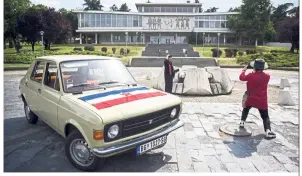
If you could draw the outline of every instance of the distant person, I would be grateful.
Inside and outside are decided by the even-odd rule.
[[[265,134],[267,138],[275,138],[276,134],[271,131],[270,121],[268,113],[268,100],[267,93],[268,83],[270,79],[270,75],[267,73],[263,72],[264,69],[269,68],[263,59],[255,59],[257,60],[251,62],[249,66],[253,67],[253,72],[246,75],[245,73],[247,69],[248,66],[245,66],[242,70],[242,72],[239,78],[242,81],[247,81],[247,90],[243,98],[242,103],[243,108],[240,125],[240,128],[244,128],[244,125],[248,115],[251,108],[257,108],[260,114],[263,121],[264,128]]]
[[[167,48],[166,51],[165,50],[167,57],[169,53],[168,49]]]
[[[172,62],[172,57],[171,55],[167,55],[167,57],[164,62],[164,70],[165,86],[165,92],[172,93],[173,81],[173,79],[175,75],[175,73],[179,71],[179,69],[174,70],[174,68]]]
[[[187,57],[187,49],[185,49],[185,57]]]

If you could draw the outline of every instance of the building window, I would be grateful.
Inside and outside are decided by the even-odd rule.
[[[220,21],[215,21],[215,28],[220,28]]]
[[[105,15],[106,14],[101,14],[101,27],[105,27],[106,26]]]
[[[172,12],[172,8],[170,7],[166,7],[166,12]]]
[[[142,6],[139,6],[138,9],[139,12],[142,12]]]
[[[177,7],[177,12],[182,12],[182,7]]]
[[[154,7],[155,12],[160,12],[160,7]]]
[[[195,27],[198,28],[199,27],[198,22],[199,24],[199,21],[195,21]]]
[[[142,16],[139,16],[139,27],[142,27]]]
[[[154,7],[150,7],[150,12],[154,12]]]
[[[183,12],[188,12],[188,11],[187,7],[183,7]]]
[[[161,7],[161,12],[166,12],[166,8],[165,7]]]
[[[176,7],[172,7],[172,12],[176,12]]]
[[[123,15],[117,15],[117,27],[123,27]]]
[[[210,21],[210,28],[215,28],[215,22],[214,21]]]
[[[209,21],[204,21],[204,28],[209,28]]]
[[[205,21],[206,20],[209,20],[209,16],[204,16]]]
[[[227,20],[227,16],[221,16],[221,20]]]
[[[150,7],[144,7],[144,12],[150,12]]]
[[[204,21],[199,21],[199,28],[204,28]]]
[[[79,26],[84,27],[85,27],[84,22],[84,15],[86,15],[82,13],[81,16],[81,25]]]
[[[123,23],[122,27],[127,27],[127,15],[123,15],[122,17],[122,21]]]
[[[133,16],[133,27],[138,27],[139,23],[138,20],[138,16]]]
[[[100,15],[102,14],[96,14],[96,27],[101,27]]]
[[[129,15],[127,20],[128,22],[127,23],[127,27],[133,27],[133,16],[131,16]]]
[[[226,22],[222,21],[221,24],[221,28],[226,28]]]
[[[210,16],[210,20],[215,20],[215,16]]]
[[[114,14],[112,14],[112,27],[116,27],[116,15]]]
[[[106,27],[111,27],[111,14],[107,14],[105,15],[106,17]]]
[[[216,20],[220,20],[220,17],[222,16],[216,16]]]
[[[90,15],[85,13],[84,16],[84,27],[89,27],[88,23],[89,21],[89,16],[87,15]]]

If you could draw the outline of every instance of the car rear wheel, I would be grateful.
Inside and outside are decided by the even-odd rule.
[[[92,150],[90,148],[84,138],[79,131],[75,130],[69,134],[66,141],[65,148],[66,155],[69,161],[77,168],[84,171],[94,171],[97,167],[100,164],[104,164],[105,159],[103,158],[99,158],[93,154]]]
[[[26,102],[24,102],[24,108],[25,116],[28,122],[28,123],[32,124],[36,124],[38,120],[38,116],[31,111],[30,108]]]

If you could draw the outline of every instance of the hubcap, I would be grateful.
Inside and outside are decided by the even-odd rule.
[[[94,154],[93,154],[88,146],[88,144],[82,139],[77,139],[73,140],[70,146],[70,153],[73,160],[78,164],[82,166],[89,166],[94,160]]]
[[[27,119],[30,119],[30,109],[28,105],[25,105],[25,114]]]

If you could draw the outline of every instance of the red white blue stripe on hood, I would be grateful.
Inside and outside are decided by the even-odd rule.
[[[144,99],[166,95],[165,93],[154,90],[144,87],[134,87],[136,88],[131,88],[115,90],[100,93],[82,97],[80,98],[79,99],[88,103],[92,105],[98,109],[102,109],[107,108],[114,106],[131,102]]]

